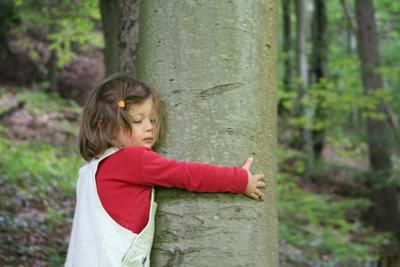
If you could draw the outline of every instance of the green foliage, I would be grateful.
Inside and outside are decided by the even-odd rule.
[[[100,13],[97,0],[80,1],[46,0],[30,0],[26,1],[15,1],[15,10],[22,22],[21,24],[14,28],[13,32],[21,36],[25,35],[29,31],[33,29],[41,34],[45,34],[48,41],[50,50],[56,52],[58,59],[58,67],[62,67],[73,57],[74,53],[73,45],[81,47],[87,44],[97,47],[103,47],[102,31],[94,31],[98,26],[100,19]],[[29,41],[21,39],[21,45],[27,48],[31,51],[31,56],[33,59],[38,56],[33,50]]]
[[[378,249],[380,245],[388,242],[389,236],[382,234],[376,234],[371,229],[366,227],[357,219],[350,220],[348,217],[356,210],[359,211],[366,208],[371,204],[365,199],[347,199],[339,201],[334,199],[328,194],[317,194],[306,191],[299,186],[300,178],[295,173],[281,172],[278,175],[279,209],[279,230],[280,238],[292,246],[301,249],[303,253],[303,258],[299,261],[319,261],[319,259],[325,259],[326,267],[336,261],[344,262],[354,260],[372,261],[378,256]],[[294,157],[300,160],[298,153],[285,150],[285,152],[280,151],[280,161],[287,161]]]
[[[297,249],[285,251],[286,246],[282,251],[292,257],[300,255],[295,262],[302,266],[362,266],[358,260],[372,264],[383,244],[390,243],[391,237],[385,234],[379,235],[361,223],[360,213],[368,207],[369,202],[360,198],[365,192],[356,185],[365,186],[362,181],[369,180],[368,188],[400,186],[400,162],[398,150],[392,149],[393,170],[389,173],[366,172],[358,173],[367,168],[368,159],[366,119],[387,120],[387,114],[382,111],[383,104],[391,108],[396,116],[400,111],[400,71],[399,67],[400,27],[399,21],[400,1],[379,0],[374,1],[379,43],[380,66],[374,70],[381,75],[384,87],[376,90],[364,90],[361,76],[361,68],[357,52],[357,42],[354,29],[356,28],[354,1],[346,1],[351,20],[346,16],[340,1],[326,1],[327,27],[327,76],[318,83],[309,85],[304,96],[299,93],[301,82],[295,77],[291,77],[291,84],[284,87],[282,79],[285,70],[283,64],[279,65],[280,84],[278,88],[279,107],[282,112],[279,120],[281,149],[278,153],[281,170],[278,177],[279,198],[280,232],[282,243]],[[310,176],[305,177],[306,155],[302,150],[304,129],[323,132],[325,148],[321,162],[317,162],[315,169],[307,172]],[[346,196],[336,195],[325,188],[319,188],[320,183],[329,180],[329,183],[341,186],[335,179],[345,184]],[[292,59],[291,73],[296,73],[294,56],[296,32],[292,31],[292,51],[287,55],[280,53],[279,62],[283,63],[286,58]],[[323,161],[329,161],[343,166],[323,173],[322,169],[326,168]],[[308,39],[306,46],[309,63],[312,59],[311,43]],[[344,172],[343,165],[350,169]],[[320,190],[326,193],[314,193]]]
[[[65,135],[72,141],[67,141],[61,145],[53,145],[46,143],[47,137],[43,136],[40,140],[15,141],[6,138],[13,130],[0,124],[0,186],[1,190],[0,199],[0,231],[5,236],[0,242],[0,265],[9,266],[25,265],[34,266],[61,266],[65,260],[66,244],[65,239],[70,231],[70,220],[74,202],[75,184],[79,168],[83,165],[84,161],[77,151],[75,143],[78,129],[77,124],[81,108],[73,102],[60,98],[57,94],[32,91],[22,88],[0,87],[0,99],[24,103],[23,107],[24,111],[36,119],[45,119],[41,122],[50,130],[42,132],[46,135],[57,134]],[[31,131],[36,131],[38,128],[32,127]]]
[[[358,123],[361,123],[361,119],[366,118],[370,118],[378,120],[386,120],[386,114],[381,112],[376,111],[376,107],[382,103],[391,103],[393,99],[391,92],[384,88],[371,91],[367,94],[363,93],[359,88],[344,86],[339,84],[332,79],[323,79],[318,83],[310,86],[307,94],[301,97],[298,91],[292,91],[278,90],[278,96],[279,100],[284,108],[290,111],[295,115],[294,110],[299,103],[308,113],[290,117],[289,121],[293,127],[302,128],[307,128],[311,130],[323,130],[332,128],[334,126],[347,124],[352,115],[358,116]],[[347,82],[351,84],[353,81],[341,81],[341,83]]]
[[[25,104],[24,108],[29,112],[37,116],[50,112],[70,112],[76,114],[80,114],[81,110],[81,107],[71,100],[62,98],[57,94],[52,92],[48,93],[44,92],[37,92],[28,90],[24,90],[18,94],[17,97],[18,100],[24,102]]]
[[[0,138],[0,150],[8,152],[0,154],[0,169],[5,179],[9,182],[18,184],[21,190],[26,193],[43,197],[50,187],[60,188],[67,194],[72,195],[74,191],[74,187],[78,169],[83,164],[83,160],[76,153],[70,156],[60,155],[60,148],[49,145],[32,142],[26,142],[19,144],[14,144],[10,141],[4,138]]]

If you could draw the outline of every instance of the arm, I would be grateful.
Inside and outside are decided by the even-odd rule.
[[[141,184],[149,186],[175,187],[194,192],[222,192],[243,193],[246,191],[248,183],[248,175],[247,170],[239,167],[224,167],[202,163],[185,162],[167,159],[161,156],[149,149],[143,151],[141,158],[142,176]]]

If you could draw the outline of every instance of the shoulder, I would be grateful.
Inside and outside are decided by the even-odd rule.
[[[113,156],[121,157],[125,158],[126,157],[130,158],[134,157],[136,158],[140,158],[145,155],[157,155],[152,149],[143,146],[135,147],[131,146],[133,147],[126,147],[122,148],[116,152],[115,153]]]

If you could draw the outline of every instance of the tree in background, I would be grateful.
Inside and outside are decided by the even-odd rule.
[[[283,33],[282,34],[282,51],[284,54],[284,58],[283,62],[284,66],[283,79],[283,86],[288,89],[291,85],[292,79],[293,58],[292,60],[292,39],[291,41],[292,36],[291,15],[291,9],[292,5],[290,4],[294,1],[288,0],[281,0],[282,8],[282,25],[283,23],[282,29]]]
[[[314,0],[314,12],[312,24],[312,43],[311,68],[310,83],[316,85],[320,84],[327,77],[327,58],[328,50],[326,34],[327,23],[326,10],[326,5],[324,0]],[[311,131],[312,139],[313,154],[316,160],[320,159],[324,144],[324,135],[325,135],[323,127],[316,129],[315,125]],[[326,111],[321,106],[321,102],[317,100],[315,109],[313,113],[316,121],[325,120],[326,118]]]
[[[277,42],[277,7],[275,1],[218,1],[213,4],[189,1],[142,1],[140,8],[140,33],[137,65],[138,78],[160,91],[167,105],[169,133],[160,149],[161,154],[183,160],[194,160],[220,164],[238,164],[250,154],[255,154],[256,168],[266,174],[268,185],[264,202],[254,202],[241,196],[196,194],[175,190],[156,190],[159,204],[152,258],[154,266],[278,266],[278,260],[276,206],[274,177],[276,168],[275,163],[276,123],[275,82]]]
[[[119,72],[129,73],[136,77],[136,70],[135,65],[137,49],[139,29],[138,16],[139,18],[139,1],[123,0],[100,0],[99,2],[101,11],[104,37],[105,37],[104,60],[106,71],[106,76]]]
[[[373,204],[371,211],[372,220],[377,229],[392,232],[400,241],[400,213],[398,204],[396,187],[391,184],[388,180],[393,175],[392,168],[390,141],[390,129],[386,120],[368,117],[366,126],[368,146],[369,163],[374,181],[371,181],[374,185],[371,193],[371,197]],[[366,94],[371,94],[383,88],[383,81],[378,69],[380,65],[380,59],[378,51],[378,42],[374,8],[372,0],[356,0],[355,4],[358,29],[358,52],[361,62],[361,67],[362,81]],[[385,113],[385,103],[379,103],[376,107],[376,113]],[[387,254],[399,255],[399,250],[395,251]]]
[[[7,69],[15,69],[16,63],[16,59],[10,48],[7,38],[7,34],[9,31],[10,25],[12,20],[15,19],[15,13],[14,4],[12,0],[8,0],[4,1],[0,1],[0,62],[2,63],[0,66],[0,71],[5,79],[9,76]]]
[[[102,23],[104,39],[104,55],[105,75],[108,76],[113,73],[120,72],[119,44],[120,22],[121,14],[119,6],[120,0],[99,0],[99,7],[100,7]]]
[[[306,171],[309,172],[314,168],[314,162],[315,158],[313,148],[312,126],[313,122],[313,111],[310,107],[306,106],[302,100],[307,98],[309,93],[308,91],[309,83],[309,66],[307,53],[308,51],[308,45],[307,40],[310,33],[310,26],[312,10],[312,2],[308,0],[296,0],[296,66],[298,81],[298,87],[300,98],[298,104],[297,112],[302,115],[304,119],[302,125],[302,145],[307,157],[306,164],[307,162]]]

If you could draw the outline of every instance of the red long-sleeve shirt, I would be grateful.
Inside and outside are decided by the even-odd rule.
[[[222,192],[243,193],[247,185],[248,179],[246,170],[239,167],[222,167],[203,163],[181,162],[174,160],[170,160],[160,156],[149,148],[143,147],[126,147],[116,152],[102,161],[99,165],[96,176],[97,191],[101,202],[104,208],[111,217],[119,224],[135,233],[140,233],[147,223],[149,216],[151,194],[153,186],[170,187],[174,187],[183,189],[194,192]]]

